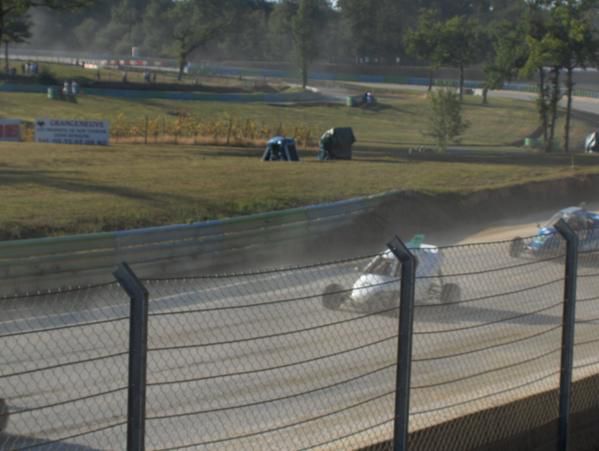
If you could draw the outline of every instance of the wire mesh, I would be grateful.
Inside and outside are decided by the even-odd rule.
[[[170,281],[146,281],[152,296],[150,306],[148,371],[147,446],[153,449],[179,449],[213,447],[220,449],[301,449],[319,447],[356,447],[390,439],[392,434],[397,336],[398,285],[396,277],[367,284],[384,290],[389,296],[387,301],[368,309],[348,302],[356,282],[372,257],[337,263],[250,275]],[[397,266],[395,259],[387,258],[385,262]]]
[[[325,264],[244,274],[144,280],[150,295],[149,307],[146,412],[146,445],[148,449],[388,449],[393,432],[401,265],[388,253]],[[418,260],[412,361],[409,450],[466,450],[484,447],[557,419],[564,284],[565,245],[558,235],[540,240],[532,238],[515,241],[439,248],[424,247],[414,252]],[[71,448],[122,449],[126,448],[128,335],[129,299],[116,284],[0,299],[4,318],[0,323],[1,355],[0,386],[9,410],[7,430],[0,437],[0,449]],[[599,404],[599,359],[594,351],[599,341],[599,250],[581,249],[579,262],[573,412],[585,412]]]
[[[442,249],[443,263],[440,273],[417,278],[411,384],[410,434],[409,449],[444,449],[467,450],[493,443],[558,418],[557,393],[553,394],[542,403],[530,403],[535,409],[520,408],[501,415],[502,407],[521,399],[533,400],[536,395],[559,387],[559,377],[564,274],[564,259],[559,246],[552,252],[535,256],[529,250],[530,240],[522,240],[523,249],[515,253],[511,242],[450,247]],[[497,416],[487,428],[481,420],[486,410]]]
[[[126,442],[126,412],[128,336],[128,300],[120,288],[114,284],[90,288],[81,288],[51,293],[41,293],[24,296],[7,297],[0,300],[3,317],[0,323],[0,362],[0,396],[5,400],[7,410],[0,413],[7,425],[0,437],[0,449],[80,449],[84,447],[100,449],[120,449]]]
[[[599,344],[599,236],[592,242],[587,241],[585,236],[578,236],[582,244],[578,264],[576,320],[575,346],[574,353],[574,366],[572,394],[572,413],[581,413],[591,409],[597,409],[599,405],[599,358],[597,351]],[[595,233],[599,233],[599,229],[595,229]]]

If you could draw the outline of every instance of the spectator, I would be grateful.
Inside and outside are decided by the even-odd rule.
[[[64,97],[69,97],[71,94],[71,85],[69,81],[65,81],[63,85],[62,93]]]

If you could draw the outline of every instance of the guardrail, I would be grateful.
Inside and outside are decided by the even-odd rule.
[[[124,260],[134,265],[144,277],[160,274],[181,273],[183,267],[193,273],[210,268],[229,270],[243,267],[251,259],[256,260],[258,256],[266,262],[277,263],[302,259],[302,253],[318,252],[318,243],[331,238],[327,235],[351,225],[377,207],[386,196],[384,194],[319,205],[186,225],[177,225],[125,231],[52,238],[0,242],[0,294],[34,292],[40,290],[67,288],[75,282],[79,285],[103,283],[110,279],[110,268]],[[293,255],[285,255],[286,244],[292,245]],[[302,250],[298,251],[297,243],[303,243]]]

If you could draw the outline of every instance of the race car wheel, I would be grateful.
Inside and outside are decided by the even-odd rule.
[[[336,310],[342,305],[345,300],[345,293],[343,293],[344,288],[338,284],[329,284],[325,289],[322,295],[322,302],[324,307],[331,310]]]
[[[442,286],[440,298],[441,303],[455,303],[460,301],[461,295],[461,289],[457,284],[449,283]]]
[[[0,398],[0,432],[4,431],[7,425],[8,421],[8,408],[4,399]]]
[[[525,245],[523,239],[519,237],[517,237],[512,240],[510,247],[510,255],[511,257],[516,258],[520,256],[523,252],[525,248]]]

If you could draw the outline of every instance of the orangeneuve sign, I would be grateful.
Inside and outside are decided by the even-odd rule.
[[[109,145],[109,121],[80,120],[38,119],[35,122],[35,133],[36,141],[42,143],[65,144],[94,145]]]

